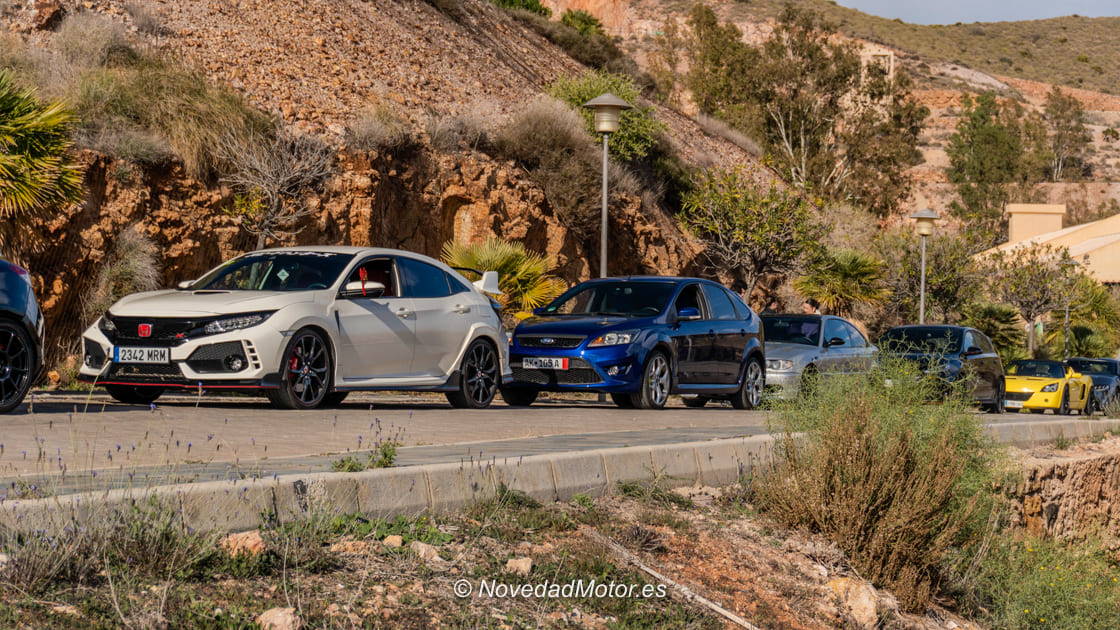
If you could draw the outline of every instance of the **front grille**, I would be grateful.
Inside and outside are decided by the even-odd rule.
[[[1026,401],[1030,399],[1033,394],[1032,392],[1006,392],[1006,400],[1015,401]]]
[[[586,360],[573,358],[569,360],[569,370],[526,369],[517,365],[512,368],[514,381],[542,386],[567,385],[583,385],[596,384],[602,382],[601,378]]]
[[[244,352],[241,342],[224,342],[222,343],[205,345],[196,349],[187,360],[187,364],[193,370],[201,373],[232,372],[225,364],[225,359],[232,355],[241,356],[244,362]]]
[[[106,334],[117,345],[127,344],[132,345],[167,346],[175,346],[181,344],[189,338],[201,334],[202,328],[214,318],[155,318],[121,317],[114,316],[110,318],[116,327],[116,331]],[[151,325],[150,335],[142,338],[138,332],[141,325]]]
[[[578,347],[586,337],[582,336],[558,335],[553,336],[547,335],[517,335],[517,343],[523,347],[530,348],[559,348],[566,349]],[[552,340],[548,343],[544,340]]]
[[[138,378],[148,380],[181,380],[183,376],[177,364],[173,363],[167,364],[121,364],[113,363],[105,380],[110,380],[118,378]]]

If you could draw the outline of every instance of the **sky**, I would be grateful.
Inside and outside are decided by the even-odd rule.
[[[906,22],[918,24],[944,24],[1042,19],[1076,14],[1087,17],[1120,16],[1120,0],[836,0],[837,4],[889,19],[899,18]]]

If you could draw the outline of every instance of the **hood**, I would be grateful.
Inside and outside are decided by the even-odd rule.
[[[1090,377],[1094,386],[1111,385],[1117,381],[1117,377],[1115,375],[1103,374],[1089,374]]]
[[[1010,375],[1005,375],[1005,381],[1007,389],[1018,388],[1036,390],[1048,384],[1059,382],[1065,379],[1059,378]]]
[[[544,317],[534,316],[520,322],[516,329],[515,334],[590,334],[614,328],[619,330],[648,327],[650,318],[639,318],[633,319],[616,316],[560,316]]]
[[[108,310],[115,316],[132,317],[200,317],[279,309],[292,304],[313,301],[315,291],[286,292],[254,291],[208,291],[165,290],[134,294],[121,299]]]
[[[821,350],[819,347],[802,344],[783,342],[765,342],[764,347],[765,355],[767,359],[778,359],[791,360],[795,362],[806,362],[819,355]]]

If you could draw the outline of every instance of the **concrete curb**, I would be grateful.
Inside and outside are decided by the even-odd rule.
[[[122,489],[39,499],[7,501],[0,505],[0,528],[28,531],[85,523],[100,513],[127,512],[152,502],[175,511],[185,528],[195,531],[240,531],[252,529],[267,521],[282,522],[302,520],[313,514],[360,514],[375,517],[456,511],[495,496],[501,484],[544,502],[565,501],[580,493],[593,497],[613,493],[619,482],[645,482],[656,480],[665,489],[687,486],[722,486],[732,484],[773,460],[774,437],[768,435],[687,443],[571,452],[525,457],[371,470],[358,473],[324,473],[146,488]],[[1059,437],[1074,440],[1120,431],[1120,420],[1066,420],[1060,421],[989,424],[988,431],[997,442],[1023,447],[1054,443]]]

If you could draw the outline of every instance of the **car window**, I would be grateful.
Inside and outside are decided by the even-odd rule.
[[[977,343],[975,335],[970,331],[966,331],[963,338],[962,349],[967,350],[973,347],[979,347],[979,344]]]
[[[450,290],[450,294],[453,295],[465,292],[470,292],[471,288],[454,274],[446,274],[448,283]]]
[[[749,320],[752,316],[752,312],[748,305],[743,301],[741,297],[728,289],[724,288],[724,291],[735,308],[737,317],[739,319],[745,319]]]
[[[1078,372],[1085,374],[1115,374],[1115,371],[1109,362],[1103,361],[1079,360],[1074,359],[1066,362],[1068,365]]]
[[[381,297],[395,297],[399,294],[396,289],[396,285],[392,259],[387,257],[363,261],[358,267],[353,270],[346,282],[377,282],[383,284],[385,289]]]
[[[238,257],[209,272],[188,288],[192,291],[298,291],[326,289],[333,285],[350,259],[351,255],[308,251],[281,251],[256,253]]]
[[[736,319],[736,314],[734,306],[725,294],[722,288],[714,285],[702,284],[704,294],[712,310],[712,319],[723,320],[732,320]]]
[[[555,299],[538,313],[542,316],[569,315],[607,315],[633,318],[656,316],[664,311],[676,287],[675,283],[663,281],[594,281],[582,283],[573,287]]]
[[[1030,377],[1038,377],[1058,379],[1064,377],[1065,372],[1063,366],[1059,363],[1052,361],[1042,361],[1025,360],[1021,361],[1014,361],[1009,364],[1006,371],[1008,375]]]
[[[869,345],[866,339],[862,334],[855,326],[848,322],[842,322],[843,327],[847,333],[850,346],[854,348],[864,348]]]
[[[683,308],[694,308],[698,309],[703,319],[711,319],[706,311],[703,299],[701,295],[699,285],[695,284],[691,284],[683,288],[677,298],[674,304],[675,312],[679,314]]]
[[[767,343],[775,342],[792,343],[815,346],[819,345],[820,333],[820,316],[762,316],[764,338]]]
[[[994,347],[988,338],[983,334],[977,332],[974,336],[974,338],[980,348],[986,353],[995,353]]]
[[[843,322],[836,319],[829,319],[825,321],[824,340],[826,343],[834,338],[839,338],[843,341],[845,345],[849,345],[850,343],[847,333],[843,326]]]
[[[891,328],[879,338],[879,347],[889,352],[945,354],[960,352],[962,335],[959,328],[928,326]]]
[[[437,298],[446,297],[451,294],[446,275],[442,270],[427,263],[403,256],[398,259],[402,278],[402,295],[414,298]]]

